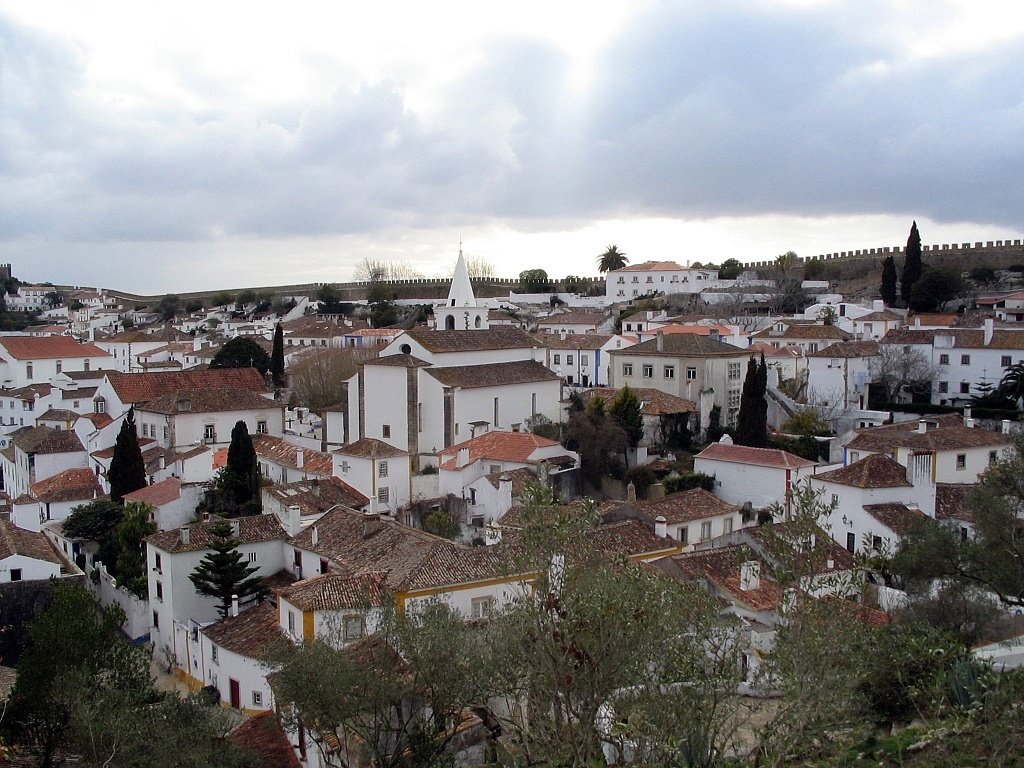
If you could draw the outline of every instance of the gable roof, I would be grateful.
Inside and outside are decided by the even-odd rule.
[[[375,438],[362,438],[336,449],[332,453],[362,458],[389,458],[407,456],[407,452]]]
[[[843,340],[851,339],[852,335],[837,326],[813,323],[806,324],[787,321],[783,321],[786,327],[781,332],[775,329],[775,325],[761,331],[751,334],[751,338],[755,338],[759,340],[773,340],[777,339],[818,340],[828,339]]]
[[[630,519],[595,526],[585,533],[597,548],[609,554],[633,557],[649,556],[678,550],[682,547],[679,542],[667,537],[660,537],[650,528],[638,520]]]
[[[641,403],[641,415],[656,416],[697,412],[699,406],[694,402],[653,388],[639,387],[630,387]],[[593,398],[599,396],[610,402],[622,389],[615,387],[594,387],[586,389],[581,392],[585,402],[589,402]]]
[[[302,480],[290,483],[273,485],[263,489],[263,493],[267,494],[278,501],[284,506],[298,506],[302,515],[311,515],[326,512],[329,508],[341,504],[354,509],[362,508],[370,501],[366,496],[339,478],[332,475],[326,477]]]
[[[173,476],[153,484],[124,495],[124,499],[129,502],[145,503],[157,508],[180,498],[181,494],[181,479]]]
[[[27,454],[43,454],[72,453],[85,450],[77,434],[72,430],[55,430],[45,426],[20,428],[11,434],[12,444]]]
[[[954,520],[968,522],[974,522],[974,512],[967,502],[971,491],[977,487],[975,484],[963,484],[937,483],[936,488],[935,504],[936,508],[936,520]]]
[[[529,334],[518,328],[510,326],[497,326],[488,329],[470,330],[434,330],[421,327],[416,327],[408,331],[408,335],[429,351],[437,353],[471,351],[536,348],[539,344]]]
[[[459,366],[426,369],[426,373],[445,386],[465,388],[476,388],[548,381],[560,381],[560,377],[541,363],[531,360],[488,364]]]
[[[258,458],[298,470],[298,454],[301,450],[303,454],[303,464],[301,470],[310,474],[329,476],[333,471],[333,460],[330,454],[312,449],[302,447],[289,442],[283,438],[265,434],[257,434],[252,436],[252,444]]]
[[[712,443],[699,453],[695,458],[699,458],[781,469],[790,469],[816,466],[816,462],[810,461],[781,449],[759,448],[718,443]]]
[[[270,645],[276,642],[287,641],[287,636],[279,622],[277,607],[268,600],[256,606],[243,610],[236,616],[230,616],[200,629],[213,643],[229,651],[251,658],[259,658]]]
[[[737,513],[741,510],[736,505],[730,504],[702,488],[696,488],[667,495],[661,499],[628,503],[653,522],[659,516],[664,517],[668,525],[677,524]]]
[[[550,350],[582,350],[587,351],[601,349],[613,336],[609,334],[591,333],[569,334],[564,335],[547,333],[537,336],[538,343]]]
[[[917,522],[929,519],[927,515],[919,509],[912,509],[901,503],[879,503],[881,504],[864,505],[863,509],[871,516],[880,522],[897,535],[905,535]]]
[[[140,412],[170,415],[259,410],[284,410],[284,404],[248,390],[234,387],[220,387],[218,388],[186,389],[169,392],[138,406]]]
[[[919,432],[919,420],[857,430],[855,437],[846,445],[847,449],[890,452],[898,448],[926,451],[940,451],[1003,446],[1011,442],[1010,436],[980,427],[968,427],[964,425],[962,417],[955,413],[924,417],[927,427],[924,433]]]
[[[87,468],[70,468],[32,484],[30,488],[30,493],[35,500],[46,503],[53,503],[94,499],[104,495],[93,471]]]
[[[4,517],[0,516],[0,560],[17,555],[56,564],[63,565],[64,561],[58,552],[44,533],[25,530],[17,527]]]
[[[770,575],[771,571],[765,561],[739,544],[716,549],[675,555],[665,559],[678,568],[686,578],[708,581],[729,599],[742,603],[755,611],[772,611],[781,607],[782,591]],[[753,560],[759,564],[759,585],[757,589],[740,589],[741,564]],[[655,565],[671,573],[670,564],[657,561]]]
[[[60,359],[66,359],[100,357],[109,357],[107,352],[92,344],[84,344],[68,336],[2,336],[0,340],[0,344],[10,357],[19,360]]]
[[[260,713],[243,721],[231,735],[230,739],[243,750],[254,755],[257,761],[255,768],[303,768],[293,748],[289,739],[275,713],[269,711]]]
[[[207,549],[214,539],[212,532],[213,528],[225,520],[212,520],[188,526],[188,544],[184,540],[183,528],[158,533],[146,538],[146,542],[165,552],[171,553],[194,552]],[[287,535],[276,516],[271,513],[238,518],[228,522],[237,523],[239,527],[238,541],[242,544],[248,544],[287,539]]]
[[[879,343],[872,341],[849,341],[836,343],[811,353],[807,357],[822,358],[850,358],[871,357],[879,355]]]
[[[594,312],[572,311],[548,316],[538,321],[537,327],[563,325],[586,325],[596,327],[608,319],[608,315],[602,312]]]
[[[649,356],[653,355],[679,357],[733,357],[750,356],[747,351],[708,336],[681,333],[660,336],[635,345],[616,350],[612,350],[610,354],[630,356],[637,355]],[[658,350],[659,337],[662,344],[662,351]]]
[[[866,489],[905,487],[912,487],[906,476],[906,468],[886,454],[871,454],[865,458],[840,468],[814,475],[815,480]]]
[[[379,573],[359,575],[329,573],[298,581],[278,591],[277,594],[303,611],[333,611],[343,609],[356,609],[381,605],[385,598]]]
[[[246,390],[256,393],[267,393],[268,389],[266,382],[257,370],[252,368],[238,369],[192,369],[181,371],[171,371],[136,373],[108,372],[107,378],[120,400],[126,404],[137,404],[151,401],[166,394],[189,389],[231,387]]]
[[[449,447],[439,453],[440,469],[457,470],[457,458],[460,450],[469,449],[469,464],[481,460],[489,460],[518,463],[528,463],[532,454],[540,448],[561,447],[558,442],[527,432],[492,431]]]
[[[608,273],[630,272],[637,271],[641,272],[654,271],[679,271],[689,269],[673,261],[647,261],[639,263],[628,265]],[[715,272],[718,270],[698,270]]]

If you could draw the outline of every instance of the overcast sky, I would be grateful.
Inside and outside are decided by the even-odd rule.
[[[348,279],[362,257],[405,260],[427,275],[450,275],[461,237],[467,254],[488,259],[504,277],[538,266],[555,275],[596,273],[596,256],[614,242],[634,261],[764,259],[792,249],[801,255],[905,243],[911,220],[917,218],[925,244],[1019,237],[1024,226],[1024,4],[1009,1],[699,2],[373,2],[63,2],[0,0],[0,260],[11,261],[19,278],[159,292]]]

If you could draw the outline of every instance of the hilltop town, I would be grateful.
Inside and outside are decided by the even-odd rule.
[[[460,250],[444,288],[378,274],[361,284],[144,297],[109,289],[20,283],[6,265],[0,353],[0,595],[4,597],[0,662],[18,670],[9,715],[24,749],[50,758],[81,753],[74,686],[47,669],[87,647],[121,647],[145,666],[145,684],[208,704],[190,715],[232,734],[226,742],[272,766],[547,764],[748,765],[840,764],[847,749],[876,765],[958,764],[958,754],[1014,755],[1024,746],[1013,670],[1024,658],[1024,569],[1019,558],[1024,380],[1024,251],[1017,240],[990,244],[1000,259],[949,267],[950,246],[922,249],[915,224],[907,248],[802,261],[792,253],[755,265],[632,261],[615,246],[599,256],[601,279],[555,279],[536,269],[505,283],[472,272]],[[144,726],[108,719],[89,762]],[[87,659],[98,689],[126,671],[99,651]],[[114,684],[89,718],[135,701]],[[44,622],[65,628],[64,640],[39,656]],[[195,736],[209,764],[221,764],[220,741]]]

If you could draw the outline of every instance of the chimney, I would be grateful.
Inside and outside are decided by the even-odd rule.
[[[1010,429],[1011,421],[1007,419],[1003,419],[1001,423],[1001,430],[1002,434],[1010,434]]]
[[[377,531],[380,527],[380,515],[377,513],[364,513],[363,520],[363,537],[367,538]]]
[[[915,317],[914,320],[914,327],[916,328],[920,328],[921,323],[920,321],[920,317]]]
[[[663,538],[667,537],[667,522],[665,516],[660,515],[655,518],[655,533],[658,537]]]
[[[297,468],[302,470],[304,467],[304,449],[300,447],[296,449],[295,459]]]
[[[984,321],[984,345],[987,346],[991,343],[994,333],[994,318],[986,318]]]
[[[664,498],[666,494],[664,483],[657,482],[649,486],[647,493],[647,500],[654,500]]]
[[[835,568],[835,563],[834,559],[830,558],[829,557],[826,561],[826,565],[827,569],[831,570]]]
[[[923,419],[919,419],[918,424],[917,433],[922,434],[926,433],[927,429],[927,422]]]
[[[166,458],[162,451],[159,457],[159,469],[163,471],[166,467]]]
[[[973,421],[972,416],[972,410],[970,406],[965,406],[963,413],[963,419],[965,423],[969,420]],[[974,426],[972,424],[968,426]]]
[[[314,525],[312,529],[311,536],[311,542],[314,547],[318,546],[319,540],[318,527]]]
[[[185,545],[189,545],[190,541],[190,530],[189,526],[183,526],[180,531],[181,542]]]
[[[626,485],[627,501],[630,502],[636,502],[636,491],[634,483],[631,482]]]
[[[872,311],[879,312],[884,311],[884,302],[881,300],[872,300]]]
[[[288,535],[293,536],[297,535],[301,529],[301,511],[299,505],[292,505],[287,507],[286,514],[286,519],[284,522],[284,526]]]
[[[237,617],[239,613],[239,599],[238,595],[234,594],[231,597],[231,603],[230,616]]]
[[[469,448],[460,448],[457,452],[456,461],[456,465],[459,469],[469,464],[470,456]]]
[[[240,535],[240,520],[234,520],[231,522],[232,534],[233,538],[238,538]]]
[[[750,591],[759,589],[760,585],[760,562],[755,560],[743,562],[740,567],[740,589],[743,591]]]
[[[656,335],[656,349],[659,353],[664,351],[664,332],[659,330]]]

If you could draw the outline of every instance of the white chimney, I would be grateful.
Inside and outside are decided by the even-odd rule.
[[[233,594],[231,597],[231,603],[230,616],[237,617],[239,613],[239,599],[238,595]]]
[[[994,319],[990,318],[986,318],[984,321],[984,345],[987,346],[991,343],[994,333]]]
[[[460,468],[464,467],[469,464],[470,458],[470,452],[469,448],[460,448],[457,453],[456,460],[456,466]]]
[[[365,513],[363,517],[363,537],[366,538],[373,534],[379,527],[380,515],[376,513]]]
[[[299,505],[292,505],[287,507],[286,514],[285,528],[288,535],[293,536],[297,535],[301,529],[301,511]]]
[[[304,449],[300,447],[296,449],[295,459],[296,461],[296,465],[298,469],[303,469],[304,465]]]
[[[231,522],[232,534],[233,538],[238,538],[240,535],[240,520],[234,520]]]
[[[740,567],[740,589],[744,591],[750,591],[759,589],[760,585],[760,562],[755,560],[743,562]]]
[[[970,406],[965,406],[963,413],[963,417],[965,424],[969,420],[971,420],[972,414],[972,410]]]
[[[1003,419],[1001,423],[1001,430],[1002,434],[1010,434],[1010,429],[1011,421],[1007,419]]]
[[[660,515],[655,518],[655,533],[658,537],[663,538],[667,537],[667,522],[665,516]]]
[[[636,491],[634,483],[631,482],[626,485],[627,501],[632,502],[636,502]]]
[[[185,526],[181,528],[180,534],[182,543],[186,545],[190,544],[190,530],[189,526]]]
[[[159,469],[163,471],[166,467],[166,460],[165,456],[162,452],[159,458]]]
[[[832,570],[835,566],[835,562],[832,558],[828,558],[826,561],[826,565],[827,569]]]
[[[656,349],[659,353],[664,351],[664,333],[659,330],[656,335]]]
[[[314,525],[312,529],[311,536],[311,542],[314,547],[318,546],[319,540],[318,527]]]
[[[872,310],[877,312],[884,311],[884,302],[881,300],[873,300],[872,305]]]
[[[917,431],[920,435],[926,433],[927,429],[927,422],[923,419],[919,419]]]

